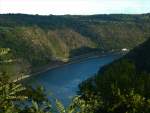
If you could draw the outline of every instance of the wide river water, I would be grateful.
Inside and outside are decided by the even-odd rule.
[[[94,57],[89,59],[83,60],[80,62],[78,62],[62,66],[48,71],[40,74],[36,76],[33,76],[25,80],[25,83],[29,85],[30,84],[34,86],[39,85],[40,85],[44,86],[47,94],[53,94],[53,96],[60,100],[65,105],[69,103],[72,97],[76,95],[78,93],[76,93],[79,89],[78,90],[78,85],[83,81],[93,76],[97,73],[100,68],[116,59],[120,58],[122,56],[118,54],[116,55],[109,55],[101,57]],[[50,96],[49,97],[50,99]]]

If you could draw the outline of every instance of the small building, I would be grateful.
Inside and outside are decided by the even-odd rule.
[[[122,51],[125,52],[129,51],[130,50],[126,48],[122,48]]]

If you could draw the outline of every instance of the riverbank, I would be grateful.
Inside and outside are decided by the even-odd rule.
[[[56,68],[40,74],[39,75],[30,77],[21,81],[20,82],[25,85],[36,87],[39,86],[43,86],[45,90],[45,94],[49,94],[49,92],[56,98],[60,100],[64,105],[68,105],[72,99],[77,93],[78,90],[79,92],[79,84],[88,79],[92,77],[104,66],[108,64],[109,64],[115,60],[119,59],[122,55],[114,55],[110,54],[112,55],[107,55],[103,57],[95,56],[89,58],[89,59],[78,61],[80,62],[75,62],[71,64],[64,65],[58,68]],[[48,96],[49,100],[51,97],[52,96]]]
[[[14,80],[12,81],[17,82],[23,80],[32,76],[35,76],[42,73],[46,72],[52,69],[58,68],[63,66],[76,63],[83,62],[90,59],[104,57],[110,55],[117,55],[121,54],[122,55],[127,53],[124,52],[108,52],[106,53],[105,53],[101,54],[103,53],[99,54],[94,54],[90,55],[92,54],[84,55],[80,57],[69,59],[69,61],[67,62],[56,62],[52,64],[52,63],[49,64],[38,69],[39,70],[28,75],[22,75],[18,77]]]

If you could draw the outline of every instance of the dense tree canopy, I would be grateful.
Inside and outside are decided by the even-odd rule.
[[[88,99],[93,97],[93,95],[98,97],[94,100],[96,101],[101,98],[101,102],[99,104],[103,103],[102,106],[99,106],[94,109],[94,113],[149,113],[150,111],[150,82],[150,75],[149,71],[150,67],[148,66],[150,62],[149,61],[150,57],[149,56],[149,48],[150,42],[149,40],[144,43],[138,47],[134,49],[122,58],[119,60],[115,61],[101,69],[97,75],[95,77],[88,80],[84,82],[80,85],[80,92],[83,97],[84,100],[88,100]],[[93,106],[92,111],[94,107],[91,103],[91,106]]]
[[[57,60],[61,61],[65,59],[83,54],[83,55],[89,52],[98,51],[100,52],[105,51],[119,51],[123,48],[131,49],[141,43],[146,40],[150,33],[150,14],[136,15],[103,15],[81,16],[74,16],[70,15],[58,16],[53,15],[45,16],[36,15],[16,14],[0,14],[0,47],[5,48],[10,48],[14,57],[19,60],[18,65],[25,64],[22,66],[24,70],[33,71],[33,70]]]
[[[104,15],[82,16],[72,16],[68,15],[62,16],[46,16],[15,14],[9,14],[5,15],[0,15],[0,112],[5,113],[53,113],[57,112],[62,113],[150,113],[150,58],[149,49],[150,41],[148,41],[134,49],[121,59],[110,64],[101,69],[96,76],[84,82],[80,86],[80,96],[75,97],[70,105],[66,109],[59,100],[56,99],[56,109],[53,108],[42,87],[34,88],[30,87],[26,87],[21,84],[14,82],[10,78],[10,76],[23,74],[29,72],[30,68],[39,67],[57,59],[61,59],[77,56],[77,55],[95,51],[117,51],[123,48],[128,48],[130,49],[143,42],[150,34],[150,14],[138,15]]]

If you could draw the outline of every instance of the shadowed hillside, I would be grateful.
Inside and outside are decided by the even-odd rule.
[[[61,60],[76,56],[93,51],[119,51],[123,48],[127,48],[130,49],[145,41],[150,34],[150,14],[136,15],[103,15],[81,16],[70,16],[72,15],[56,16],[52,15],[46,16],[33,15],[19,14],[0,14],[0,47],[5,48],[10,48],[15,58],[19,59],[29,65],[26,67],[40,67],[47,64],[52,61],[57,60]]]
[[[84,100],[88,102],[88,99],[96,97],[96,98],[90,101],[91,110],[95,113],[145,113],[149,113],[150,109],[150,72],[150,52],[149,54],[150,48],[150,38],[149,40],[140,45],[132,50],[126,55],[122,58],[102,68],[95,77],[91,78],[80,85],[80,92],[83,97],[82,97]],[[100,102],[96,104],[97,100],[100,100]],[[94,104],[98,106],[94,108]]]

